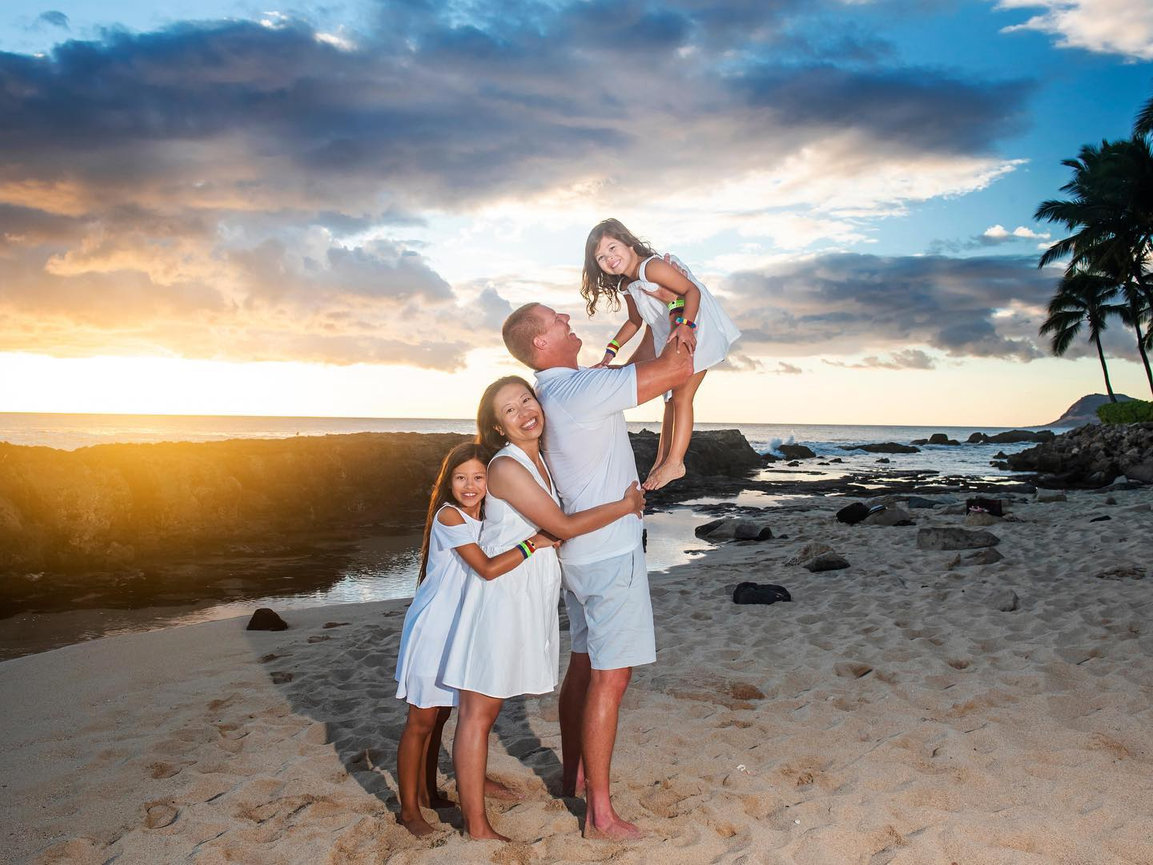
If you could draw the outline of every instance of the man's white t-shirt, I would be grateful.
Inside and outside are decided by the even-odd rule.
[[[620,368],[602,369],[557,367],[536,372],[536,392],[546,418],[543,451],[565,512],[570,514],[620,499],[631,483],[639,479],[623,411],[637,405],[636,368],[630,365]],[[599,561],[630,552],[641,545],[643,521],[631,514],[600,529],[565,541],[558,550],[562,561],[573,565]]]

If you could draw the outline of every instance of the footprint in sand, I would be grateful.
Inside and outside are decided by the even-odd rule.
[[[145,815],[145,828],[150,829],[157,829],[166,827],[175,822],[179,814],[179,810],[168,802],[159,802],[146,806]]]

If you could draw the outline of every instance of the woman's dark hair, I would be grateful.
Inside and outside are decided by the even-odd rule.
[[[477,414],[477,442],[493,455],[509,441],[504,434],[497,431],[497,427],[502,425],[496,415],[496,410],[493,404],[496,394],[504,387],[511,384],[521,384],[536,398],[535,392],[530,384],[522,377],[513,375],[497,379],[486,388],[479,402]]]
[[[465,442],[456,446],[444,457],[437,477],[432,488],[422,543],[417,583],[418,587],[425,580],[429,552],[432,527],[437,512],[444,503],[454,501],[452,494],[452,478],[456,469],[465,462],[475,459],[486,465],[491,454],[483,445],[476,442]],[[483,501],[480,515],[483,520]]]
[[[584,263],[580,293],[585,300],[587,313],[590,317],[595,313],[598,302],[602,295],[608,298],[608,308],[613,311],[620,309],[620,295],[624,290],[622,284],[626,278],[622,275],[607,274],[601,269],[596,260],[596,248],[605,236],[617,239],[632,248],[642,260],[656,254],[652,248],[634,235],[618,220],[610,218],[599,223],[592,229],[586,241]]]

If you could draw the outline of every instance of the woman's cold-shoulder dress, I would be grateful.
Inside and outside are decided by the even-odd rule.
[[[468,579],[475,577],[455,548],[471,543],[478,543],[482,524],[457,508],[465,522],[457,526],[443,525],[438,518],[442,510],[454,506],[446,503],[434,514],[430,537],[426,576],[417,589],[405,617],[401,638],[395,678],[398,683],[396,696],[420,708],[458,705],[457,689],[444,686],[441,679],[452,633],[456,624]]]
[[[697,342],[694,354],[694,372],[699,372],[712,367],[724,360],[731,346],[740,336],[740,332],[707,288],[674,256],[670,256],[670,261],[680,267],[688,279],[696,285],[700,292],[700,304],[696,322],[698,326],[695,332]],[[645,292],[660,287],[645,280],[645,267],[658,256],[651,256],[640,263],[638,278],[626,288],[636,304],[639,313],[652,330],[656,354],[660,354],[671,333],[669,310],[665,303]]]
[[[554,548],[541,548],[513,570],[490,581],[470,572],[459,619],[443,675],[444,684],[498,698],[552,692],[558,681],[559,643],[558,603],[561,579],[559,563]],[[490,556],[507,550],[535,534],[538,529],[505,501],[488,492],[479,546]],[[549,478],[542,477],[530,458],[518,447],[509,443],[492,460],[513,458],[527,469],[534,478],[560,505]]]

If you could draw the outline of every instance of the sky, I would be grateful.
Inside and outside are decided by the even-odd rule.
[[[578,292],[584,240],[594,223],[615,216],[656,249],[675,253],[707,284],[744,334],[723,366],[712,370],[696,396],[696,419],[705,422],[1023,426],[1049,423],[1080,396],[1105,390],[1094,349],[1085,341],[1057,359],[1037,332],[1060,271],[1036,266],[1062,228],[1032,219],[1039,203],[1058,196],[1081,145],[1128,136],[1135,113],[1153,94],[1153,4],[1142,0],[687,0],[661,3],[594,0],[248,2],[228,0],[7,0],[0,9],[0,411],[249,414],[379,417],[472,417],[481,389],[496,376],[526,372],[502,347],[499,325],[520,304],[539,300],[571,315],[588,363],[596,362],[624,315],[603,309],[588,319]],[[1115,390],[1150,397],[1132,335],[1115,323],[1105,336]],[[660,418],[658,404],[631,412],[634,421]]]

